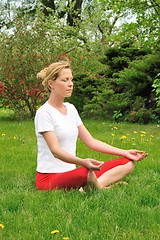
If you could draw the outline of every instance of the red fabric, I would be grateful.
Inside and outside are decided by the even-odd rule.
[[[69,189],[74,189],[85,186],[87,181],[88,169],[84,167],[81,167],[74,170],[68,172],[58,173],[41,173],[37,172],[36,175],[36,187],[40,190],[47,190],[62,189],[71,190]],[[102,167],[100,171],[94,171],[97,177],[97,178],[103,174],[105,172],[117,166],[122,165],[123,165],[129,162],[130,160],[126,158],[119,158],[117,159],[105,162]]]

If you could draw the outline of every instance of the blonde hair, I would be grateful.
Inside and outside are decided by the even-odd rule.
[[[70,63],[65,61],[59,61],[61,62],[56,62],[51,64],[47,67],[41,70],[37,75],[37,79],[42,80],[42,84],[44,87],[44,88],[49,90],[50,92],[50,89],[48,85],[48,80],[56,80],[58,76],[60,71],[63,69],[67,68],[71,69]]]

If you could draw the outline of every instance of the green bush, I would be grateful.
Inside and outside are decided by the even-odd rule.
[[[1,107],[7,106],[19,115],[30,115],[30,117],[34,117],[36,109],[46,100],[47,96],[42,87],[41,83],[36,78],[37,73],[43,68],[55,61],[67,60],[71,61],[73,69],[75,75],[81,74],[82,76],[77,79],[83,79],[83,73],[86,72],[90,75],[94,76],[99,68],[100,62],[98,62],[98,54],[94,50],[94,60],[92,49],[88,51],[87,47],[78,40],[79,31],[75,28],[63,25],[53,14],[53,16],[45,17],[41,12],[37,12],[36,21],[32,22],[25,16],[22,18],[17,18],[15,25],[14,34],[3,34],[0,39],[1,49],[0,64],[1,68],[0,77],[0,87]],[[87,89],[83,94],[91,93],[94,89]],[[77,97],[78,101],[75,98],[74,103],[79,101],[78,95]],[[79,91],[81,96],[81,88],[79,84]],[[80,109],[81,104],[77,105]],[[83,98],[87,99],[89,97],[87,96]],[[90,88],[89,84],[87,88]]]
[[[120,46],[113,47],[107,50],[104,57],[101,60],[102,63],[106,65],[106,70],[101,73],[106,80],[109,84],[114,93],[112,97],[108,99],[109,105],[109,109],[107,109],[113,117],[114,120],[128,121],[135,122],[143,123],[147,123],[151,121],[157,121],[159,115],[158,110],[156,104],[156,100],[159,101],[159,80],[157,76],[155,80],[155,77],[159,73],[160,63],[160,53],[158,49],[153,51],[153,52],[149,49],[141,49],[135,48],[133,44],[126,43]],[[154,86],[155,92],[152,91]]]
[[[155,91],[156,97],[157,106],[160,107],[160,73],[158,73],[154,80],[152,87],[153,87],[153,91]]]
[[[48,57],[49,53],[45,55],[43,50],[46,49],[47,43],[43,41],[42,35],[45,33],[34,26],[32,30],[28,29],[29,20],[25,18],[24,19],[18,19],[16,23],[16,29],[14,35],[11,34],[3,37],[1,40],[1,44],[2,48],[0,60],[1,66],[1,71],[0,75],[1,83],[1,98],[2,100],[1,105],[6,106],[13,110],[20,115],[24,113],[28,114],[32,117],[34,116],[36,109],[40,103],[44,102],[46,94],[43,91],[42,85],[37,81],[36,76],[37,72],[43,67],[49,63],[50,59]]]
[[[152,121],[153,117],[153,115],[151,111],[145,108],[141,108],[137,111],[133,110],[132,112],[131,110],[128,116],[128,119],[127,120],[132,123],[148,124],[148,123]]]
[[[111,119],[117,121],[127,121],[143,123],[147,123],[150,121],[157,121],[158,116],[160,116],[159,105],[159,74],[160,62],[159,58],[160,52],[143,49],[138,49],[132,44],[127,43],[120,46],[108,48],[104,56],[99,61],[99,55],[103,56],[103,52],[98,44],[89,42],[85,45],[80,39],[81,33],[75,28],[63,25],[55,16],[44,17],[42,13],[38,11],[36,15],[36,21],[32,22],[25,16],[22,18],[17,18],[15,25],[14,34],[1,34],[0,41],[1,46],[0,67],[0,106],[10,108],[21,117],[26,116],[34,117],[36,109],[46,101],[47,95],[43,90],[41,83],[36,79],[36,75],[40,70],[54,61],[67,60],[71,62],[73,68],[74,82],[74,91],[70,101],[75,104],[80,114],[87,117]]]
[[[105,119],[108,115],[108,101],[111,97],[113,95],[113,91],[106,80],[106,79],[98,75],[92,76],[81,75],[79,76],[75,76],[74,81],[75,85],[73,95],[71,98],[72,103],[75,104],[78,110],[81,114],[82,115],[86,117],[101,118],[105,117]]]

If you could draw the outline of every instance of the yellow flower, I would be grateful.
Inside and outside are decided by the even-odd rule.
[[[4,133],[2,133],[2,136],[6,136],[6,134]]]
[[[4,227],[4,225],[2,224],[0,224],[0,229],[3,229]]]
[[[63,240],[69,240],[69,237],[63,237]]]
[[[140,138],[141,137],[147,136],[144,134],[140,134]]]
[[[114,135],[116,134],[111,134],[112,137],[116,136]]]
[[[147,133],[145,131],[141,131],[141,134],[145,135]]]
[[[118,128],[117,127],[113,127],[113,129],[117,130]]]
[[[132,132],[135,134],[137,134],[137,131]]]
[[[14,136],[13,139],[16,139],[18,137]]]
[[[55,230],[51,231],[51,234],[54,234],[59,233],[59,230]]]
[[[128,138],[126,136],[122,136],[121,139],[122,140]]]

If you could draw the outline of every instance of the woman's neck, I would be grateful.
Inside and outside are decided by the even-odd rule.
[[[56,108],[60,108],[64,107],[63,101],[64,103],[64,98],[57,98],[49,97],[48,102],[50,105]]]

